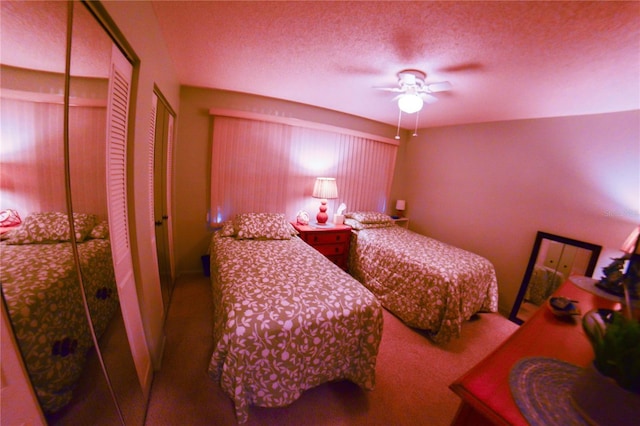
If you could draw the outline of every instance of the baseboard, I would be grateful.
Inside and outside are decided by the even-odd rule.
[[[153,360],[152,358],[153,367],[155,371],[159,371],[161,369],[163,357],[164,355],[166,343],[166,335],[163,333],[161,341],[158,348],[157,349],[154,353]]]
[[[192,275],[197,274],[203,275],[203,270],[201,269],[191,269],[189,270],[177,271],[176,274],[176,279],[182,276],[188,275]]]
[[[150,396],[153,381],[154,373],[152,368],[151,363],[147,364],[147,365],[143,374],[141,386],[145,402],[148,401]]]

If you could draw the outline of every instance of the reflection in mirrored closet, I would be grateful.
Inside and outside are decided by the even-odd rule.
[[[16,226],[3,227],[0,257],[2,294],[27,371],[48,424],[77,424],[81,423],[142,425],[147,406],[130,349],[114,272],[107,201],[107,124],[109,83],[114,42],[84,3],[76,2],[18,2],[4,1],[0,3],[2,17],[0,69],[2,76],[0,113],[2,145],[0,149],[0,209],[18,215],[22,222]]]
[[[536,237],[526,271],[509,319],[519,324],[521,324],[529,318],[539,307],[543,305],[555,290],[572,276],[592,276],[601,250],[601,246],[539,231]]]

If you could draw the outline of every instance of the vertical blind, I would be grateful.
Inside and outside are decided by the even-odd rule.
[[[25,92],[21,98],[2,97],[0,101],[0,209],[15,208],[23,218],[32,212],[55,211],[66,211],[66,196],[63,140],[64,108],[63,99],[47,101],[41,99],[38,94]],[[103,155],[105,148],[105,106],[72,105],[69,109],[70,169],[74,211],[97,214],[103,219],[107,218],[106,195],[92,188],[105,187],[105,165]]]
[[[274,212],[285,213],[288,219],[294,220],[298,211],[306,210],[313,218],[318,211],[319,201],[311,197],[316,177],[335,177],[338,188],[338,198],[328,202],[330,219],[340,204],[345,203],[348,211],[365,210],[385,211],[390,191],[398,146],[355,135],[272,122],[220,116],[215,116],[213,122],[213,134],[211,172],[211,223],[218,223],[232,218],[236,213],[251,212]]]

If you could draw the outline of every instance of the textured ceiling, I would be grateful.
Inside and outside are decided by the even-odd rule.
[[[153,6],[181,84],[251,93],[314,105],[396,125],[399,116],[393,93],[374,90],[373,86],[396,85],[396,72],[406,68],[415,68],[427,72],[427,82],[448,80],[454,85],[451,92],[439,94],[439,102],[425,106],[420,115],[420,127],[503,120],[587,114],[640,109],[640,2],[404,2],[326,2],[312,1],[290,2],[258,2],[154,1]],[[410,128],[415,124],[415,116],[403,118],[403,127]]]
[[[67,19],[67,3],[60,1],[12,1],[0,0],[0,64],[34,70],[38,70],[56,73],[65,73]],[[86,8],[80,7],[74,11],[74,28],[71,61],[71,72],[74,76],[97,77],[108,78],[112,42]]]
[[[393,93],[376,90],[372,86],[395,86],[397,72],[411,67],[427,72],[427,82],[450,81],[454,90],[438,94],[439,102],[426,105],[419,116],[420,127],[516,119],[587,114],[640,109],[640,2],[526,2],[404,2],[348,2],[154,1],[153,6],[181,84],[250,93],[314,105],[395,125],[399,116]],[[2,64],[55,71],[65,67],[58,52],[63,52],[65,2],[2,2],[1,51]],[[80,31],[89,42],[74,47],[85,53],[76,55],[75,75],[99,75],[96,66],[108,61],[108,57],[97,57],[93,33],[88,27]],[[403,128],[413,128],[415,116],[403,116]]]

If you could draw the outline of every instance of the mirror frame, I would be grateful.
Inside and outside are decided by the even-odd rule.
[[[528,264],[518,293],[509,317],[512,322],[521,325],[524,321],[517,316],[529,285],[538,256],[541,245],[543,240],[548,240],[564,244],[573,246],[591,251],[591,255],[586,269],[584,275],[589,277],[593,275],[602,247],[599,245],[556,235],[540,231],[538,230]]]

